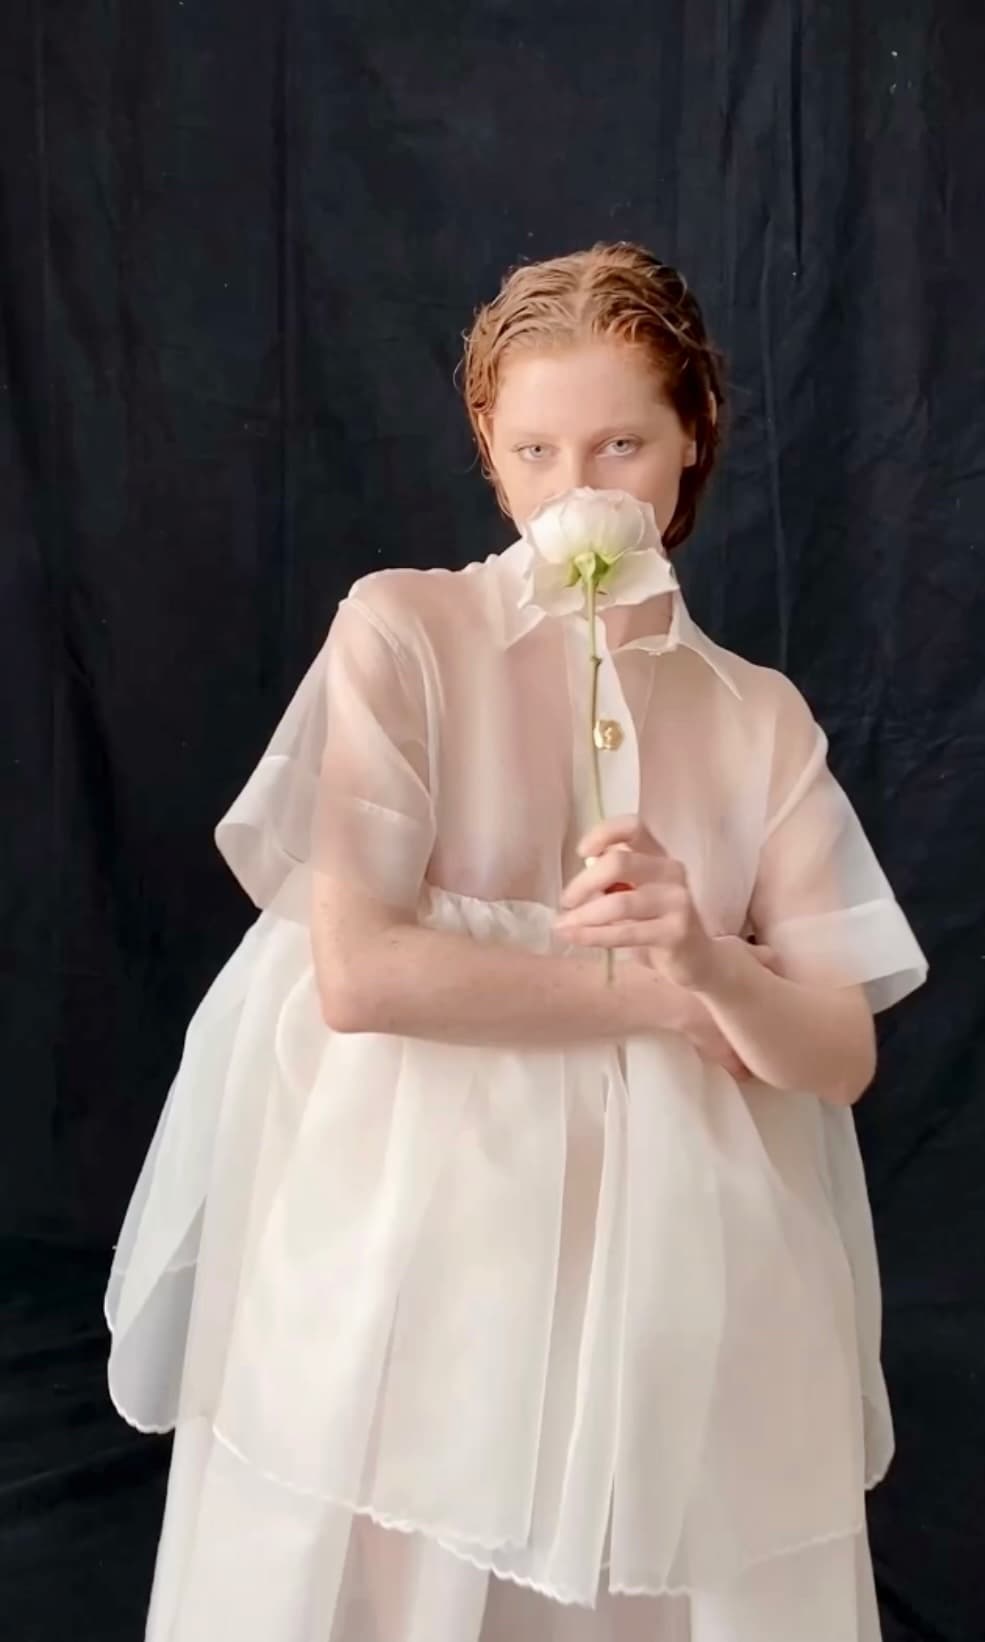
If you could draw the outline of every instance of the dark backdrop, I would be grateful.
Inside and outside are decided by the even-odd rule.
[[[985,1633],[985,1186],[985,686],[985,487],[983,227],[985,8],[974,0],[415,0],[4,0],[0,37],[3,198],[0,351],[2,814],[0,953],[3,1377],[0,1393],[0,1604],[13,1642],[138,1642],[160,1504],[167,1445],[131,1436],[107,1408],[100,1303],[107,1253],[177,1058],[187,1016],[252,915],[213,851],[210,830],[251,767],[352,578],[383,563],[461,564],[507,542],[477,475],[452,379],[462,331],[507,264],[615,237],[640,238],[685,268],[730,359],[733,417],[728,457],[682,570],[698,618],[727,644],[791,671],[831,734],[834,758],[933,962],[932,984],[885,1023],[880,1082],[859,1113],[887,1285],[886,1358],[899,1422],[900,1459],[873,1506],[874,1547],[889,1642],[980,1642]]]

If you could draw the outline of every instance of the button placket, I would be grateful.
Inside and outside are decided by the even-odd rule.
[[[566,648],[572,717],[574,802],[580,833],[589,830],[598,820],[595,807],[590,734],[596,743],[605,818],[638,813],[641,787],[638,736],[611,652],[606,641],[603,622],[599,621],[598,646],[601,659],[598,677],[597,710],[594,723],[590,723],[591,663],[587,623],[570,621],[566,626]]]

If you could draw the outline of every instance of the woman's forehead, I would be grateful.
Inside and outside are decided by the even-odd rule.
[[[604,340],[547,349],[531,345],[512,351],[503,363],[494,414],[505,423],[538,422],[545,416],[564,425],[594,421],[607,424],[652,411],[663,402],[662,384],[658,370],[643,350],[617,341]]]

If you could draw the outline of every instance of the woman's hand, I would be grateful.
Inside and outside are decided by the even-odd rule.
[[[600,823],[581,840],[577,852],[590,863],[564,888],[556,928],[566,941],[577,946],[644,949],[646,960],[672,983],[691,989],[706,985],[716,966],[716,941],[707,933],[691,894],[684,864],[671,858],[637,816],[621,816]]]
[[[706,1062],[724,1067],[737,1080],[749,1079],[752,1074],[713,1016],[706,1002],[692,991],[707,983],[730,945],[742,945],[766,971],[782,975],[781,965],[771,948],[746,942],[737,937],[709,937],[692,898],[683,864],[670,858],[637,816],[624,816],[601,823],[582,839],[578,851],[588,864],[565,888],[556,929],[571,945],[636,948],[639,960],[658,970],[664,979],[680,989],[683,1005],[679,1030]]]
[[[748,1080],[751,1075],[748,1068],[733,1048],[700,999],[692,998],[681,1026],[681,1034],[692,1046],[702,1060],[709,1064],[721,1066],[738,1082]]]
[[[688,1002],[681,1031],[704,1061],[724,1067],[737,1081],[749,1080],[753,1075],[714,1019],[708,1007],[700,997],[687,993]],[[781,964],[773,950],[767,946],[743,941],[742,945],[749,950],[763,968],[777,975],[783,974]],[[733,941],[739,941],[739,937],[717,937],[719,947]]]

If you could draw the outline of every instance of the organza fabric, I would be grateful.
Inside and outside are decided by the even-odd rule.
[[[113,1398],[136,1426],[178,1431],[147,1636],[158,1642],[468,1642],[877,1642],[878,1628],[864,1528],[864,1492],[889,1465],[893,1434],[879,1362],[880,1284],[852,1116],[801,1092],[738,1084],[671,1033],[563,1050],[481,1049],[327,1029],[320,1011],[308,923],[314,873],[335,875],[430,925],[541,952],[559,951],[551,920],[589,812],[587,637],[582,623],[519,608],[524,546],[461,572],[387,572],[356,585],[250,781],[218,829],[219,846],[261,914],[200,1005],[121,1234],[107,1295]],[[756,933],[777,949],[789,974],[825,985],[864,984],[875,1009],[896,1001],[924,977],[924,960],[848,802],[827,769],[823,736],[790,683],[721,651],[698,631],[677,593],[670,633],[602,655],[599,710],[623,731],[603,767],[607,813],[640,812],[660,841],[687,864],[695,898],[715,934]]]

